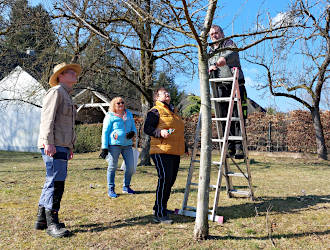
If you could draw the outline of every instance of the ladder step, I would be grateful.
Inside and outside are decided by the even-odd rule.
[[[243,140],[242,136],[230,136],[229,135],[228,140]],[[223,143],[224,141],[224,139],[212,139],[212,142],[219,142]]]
[[[186,212],[187,210],[185,209],[190,209],[188,211],[192,210],[193,211],[197,211],[197,208],[195,207],[190,206],[186,206],[184,209]],[[213,210],[208,210],[209,213],[213,212],[211,211]]]
[[[246,174],[240,173],[229,172],[228,171],[227,176],[234,177],[244,177],[249,176],[245,173]]]
[[[229,102],[232,98],[230,97],[222,97],[218,98],[211,98],[210,97],[211,101],[220,102]],[[238,99],[237,98],[233,98],[233,99],[234,101],[238,101]]]
[[[185,210],[179,209],[181,210],[177,209],[175,210],[176,214],[192,217],[196,217],[196,212],[194,211]],[[208,220],[220,223],[221,224],[222,224],[224,219],[223,216],[221,216],[215,215],[214,219],[210,213],[208,216]]]
[[[212,118],[212,121],[226,121],[229,119],[225,118]],[[231,120],[234,121],[240,121],[240,118],[236,117],[232,117]]]
[[[212,164],[215,165],[220,166],[221,164],[221,162],[213,161],[212,160]]]
[[[229,82],[229,81],[233,82],[234,78],[235,77],[229,77],[227,78],[210,78],[209,80],[212,82]]]
[[[234,194],[246,196],[249,196],[247,197],[251,196],[251,195],[250,191],[240,190],[229,190],[229,193]]]

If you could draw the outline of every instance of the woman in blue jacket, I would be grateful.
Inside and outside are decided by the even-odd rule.
[[[132,113],[129,110],[125,109],[125,100],[121,97],[114,97],[110,103],[109,111],[106,115],[103,122],[102,139],[102,151],[100,155],[101,158],[105,159],[109,152],[109,163],[107,172],[108,194],[110,198],[117,198],[118,196],[115,191],[115,173],[117,168],[119,155],[122,154],[126,167],[124,175],[123,193],[134,194],[135,192],[130,188],[130,184],[134,169],[134,162],[132,146],[132,139],[136,132],[135,124]]]

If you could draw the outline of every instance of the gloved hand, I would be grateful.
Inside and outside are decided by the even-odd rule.
[[[134,137],[135,133],[134,131],[129,131],[131,132],[126,133],[126,138],[128,139],[132,139]]]
[[[101,158],[105,159],[108,154],[108,149],[102,149],[102,151],[99,156]]]

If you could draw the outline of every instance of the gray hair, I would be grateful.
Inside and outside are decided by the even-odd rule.
[[[212,25],[210,29],[214,28],[212,29],[218,29],[220,33],[222,33],[224,35],[223,29],[219,26],[217,25]]]

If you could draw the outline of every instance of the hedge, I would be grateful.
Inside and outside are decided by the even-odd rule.
[[[302,152],[307,152],[316,153],[315,131],[312,122],[311,115],[308,111],[296,110],[286,114],[276,114],[274,115],[262,113],[258,113],[250,114],[246,124],[246,128],[249,150],[266,151],[279,151]],[[75,152],[79,153],[100,151],[101,145],[102,123],[97,124],[76,125],[77,139],[75,147]],[[193,147],[196,126],[198,118],[198,114],[189,116],[185,120],[185,139],[189,147]],[[330,146],[330,111],[322,111],[321,118],[326,145],[329,150]],[[143,139],[140,133],[142,134],[143,118],[137,118],[135,121],[139,137],[139,148],[143,143]],[[213,136],[216,137],[216,127],[213,125]],[[217,144],[213,144],[213,149],[217,148]]]
[[[78,153],[92,152],[99,151],[101,148],[102,122],[97,124],[87,124],[79,125],[75,126],[75,127],[77,138],[75,146],[75,152]]]

